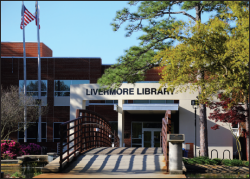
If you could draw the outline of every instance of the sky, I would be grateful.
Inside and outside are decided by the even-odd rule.
[[[138,8],[127,4],[128,1],[38,1],[40,8],[40,42],[42,42],[53,51],[53,57],[100,57],[102,60],[102,64],[113,64],[117,62],[117,58],[125,54],[125,50],[127,50],[132,46],[139,45],[138,37],[144,33],[138,31],[129,37],[125,37],[126,32],[125,30],[126,24],[122,25],[118,31],[114,32],[112,28],[111,24],[116,15],[116,11],[120,10],[127,7],[135,11]],[[1,1],[1,42],[23,42],[23,32],[20,28],[21,18],[21,9],[22,1]],[[25,42],[37,42],[37,29],[34,20],[25,27]],[[31,13],[35,13],[35,1],[24,1],[24,5]],[[213,13],[202,13],[202,22],[206,22]],[[183,15],[170,15],[183,20],[188,21],[188,17]],[[194,16],[196,11],[192,10],[187,12]],[[178,11],[180,10],[178,6],[175,6],[173,10]]]

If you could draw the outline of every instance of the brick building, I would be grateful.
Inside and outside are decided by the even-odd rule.
[[[98,88],[97,81],[110,65],[102,64],[101,58],[97,57],[52,57],[52,50],[43,43],[40,43],[41,61],[42,98],[43,104],[49,106],[49,110],[47,115],[42,117],[42,141],[41,145],[47,146],[48,151],[56,150],[56,146],[59,139],[59,124],[75,118],[75,106],[82,107],[81,101],[86,101],[86,109],[96,112],[105,117],[112,124],[112,129],[118,131],[119,121],[118,112],[113,108],[117,105],[123,104],[130,109],[123,111],[124,129],[121,133],[123,137],[120,144],[129,147],[138,147],[145,146],[152,147],[160,145],[160,140],[161,122],[167,109],[171,109],[171,132],[185,134],[185,143],[192,144],[191,149],[193,148],[194,140],[194,110],[191,105],[191,100],[195,99],[198,93],[194,92],[193,94],[185,93],[181,94],[169,93],[157,95],[152,95],[152,89],[158,88],[160,75],[159,77],[160,68],[155,68],[147,71],[145,81],[138,83],[134,86],[130,84],[123,84],[122,90],[123,94],[119,96],[92,95],[86,94],[84,90],[89,89],[89,92]],[[14,42],[1,42],[1,85],[5,88],[11,85],[22,86],[23,81],[23,62],[22,43]],[[233,139],[230,131],[226,127],[217,131],[213,131],[209,128],[214,125],[213,121],[208,120],[208,131],[209,153],[215,148],[219,153],[219,158],[222,158],[223,150],[230,150],[230,158],[233,158]],[[26,42],[26,62],[27,86],[36,82],[38,77],[37,70],[37,43],[32,43]],[[147,89],[151,89],[151,94],[147,95],[139,95],[133,94],[133,96],[124,94],[124,89],[132,89],[136,94],[136,89],[140,91],[145,89],[145,94]],[[38,130],[34,127],[28,129],[28,142],[36,142],[36,138],[34,138],[34,134]],[[20,131],[13,134],[9,137],[22,143],[23,141],[23,135]],[[79,103],[73,105],[72,102],[75,94],[74,89],[81,91],[78,99]],[[197,154],[199,150],[199,122],[197,119],[197,147]],[[140,107],[145,105],[150,109],[135,110],[133,106]],[[152,110],[155,106],[160,109],[163,105],[165,110]],[[193,156],[194,152],[190,150],[189,156]],[[36,89],[30,92],[37,93]]]

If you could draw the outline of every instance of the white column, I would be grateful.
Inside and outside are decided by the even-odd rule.
[[[118,100],[118,110],[117,108],[118,114],[118,136],[120,140],[120,147],[123,147],[124,139],[124,113],[122,109],[123,108],[124,100]]]
[[[86,100],[82,100],[82,109],[85,110],[86,108],[86,103],[87,101]]]

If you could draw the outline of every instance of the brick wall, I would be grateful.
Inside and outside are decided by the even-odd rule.
[[[8,56],[23,57],[23,43],[21,42],[1,42],[1,56]],[[26,57],[37,57],[38,55],[38,48],[37,46],[38,44],[34,42],[26,42],[25,45],[26,53]],[[52,50],[43,43],[40,43],[40,56],[43,57],[52,57]]]
[[[69,120],[70,106],[54,106],[54,80],[90,80],[90,83],[96,83],[98,78],[105,72],[103,71],[111,66],[109,65],[102,65],[102,62],[100,58],[45,58],[48,57],[52,57],[52,50],[44,44],[40,43],[41,58],[41,80],[47,80],[47,101],[49,108],[48,114],[42,117],[42,122],[47,122],[47,140],[48,146],[53,143],[53,122],[64,122]],[[23,57],[23,43],[7,43],[1,42],[1,56],[17,56],[21,58],[1,58],[1,85],[5,88],[11,85],[19,86],[19,80],[23,80]],[[125,134],[130,137],[125,139],[125,145],[129,147],[131,144],[131,121],[152,121],[151,115],[132,115],[128,113],[125,113],[125,119],[126,123],[125,128]],[[117,121],[117,112],[113,110],[113,105],[106,105],[100,106],[88,106],[87,109],[94,111],[105,117],[109,121]],[[26,73],[27,75],[27,80],[37,80],[37,58],[26,58],[27,69]],[[37,57],[37,43],[32,43],[26,42],[26,57]],[[160,77],[158,74],[162,69],[156,68],[149,70],[146,74],[146,81],[157,81]],[[15,140],[17,140],[17,133],[13,133],[10,137]],[[105,102],[103,101],[92,101],[95,102]],[[161,116],[158,121],[161,122]],[[130,104],[132,101],[128,100]]]
[[[101,58],[47,58],[41,57],[41,64],[42,67],[41,72],[41,80],[47,80],[47,103],[49,107],[48,115],[42,117],[42,122],[47,122],[47,138],[48,146],[50,146],[50,143],[53,143],[53,122],[64,122],[69,120],[70,106],[54,106],[54,80],[89,80],[90,78],[90,83],[96,83],[97,79],[101,77]],[[12,85],[19,86],[19,80],[23,80],[23,58],[1,58],[1,84],[4,89]],[[37,80],[37,58],[26,58],[26,68],[27,80]],[[17,140],[17,133],[13,133],[10,138]],[[56,150],[55,146],[53,150]]]
[[[158,74],[162,71],[163,67],[156,67],[154,68],[153,68],[147,71],[145,75],[145,81],[159,81],[161,77],[161,76]]]

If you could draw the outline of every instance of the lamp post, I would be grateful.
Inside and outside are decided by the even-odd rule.
[[[195,124],[194,122],[195,128],[195,157],[197,157],[196,154],[196,109],[197,109],[199,105],[199,101],[197,100],[191,100],[191,104],[192,106],[195,110]]]

